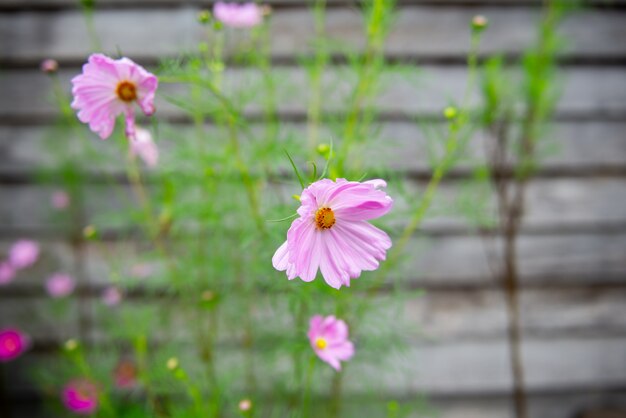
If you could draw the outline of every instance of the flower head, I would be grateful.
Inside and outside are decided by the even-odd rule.
[[[281,271],[286,270],[289,280],[299,277],[306,282],[314,280],[319,269],[326,282],[333,288],[350,285],[350,280],[359,277],[363,270],[368,271],[378,269],[379,261],[386,259],[386,250],[391,247],[391,240],[385,232],[371,225],[367,221],[384,215],[392,208],[393,200],[381,189],[387,185],[383,180],[372,180],[361,183],[342,179],[335,181],[324,179],[312,184],[304,190],[301,196],[301,206],[296,212],[301,216],[293,222],[287,233],[287,239],[274,254],[272,261],[275,268]]]
[[[15,276],[15,270],[12,265],[8,262],[4,261],[6,262],[0,262],[0,286],[5,285],[11,282]]]
[[[73,291],[75,286],[75,282],[73,278],[67,274],[61,273],[55,273],[47,279],[46,284],[46,289],[49,295],[54,298],[59,298],[64,297],[70,295]]]
[[[81,415],[88,415],[94,413],[98,407],[98,389],[95,384],[88,380],[83,378],[70,381],[64,387],[61,394],[62,401],[66,408],[75,413]]]
[[[102,54],[92,54],[83,68],[83,72],[72,79],[73,86],[72,91],[74,97],[72,108],[79,111],[77,116],[81,122],[89,124],[90,129],[104,139],[110,136],[115,124],[115,118],[123,112],[126,122],[126,135],[130,138],[135,138],[134,112],[133,103],[137,103],[143,112],[148,116],[154,113],[155,109],[153,102],[158,83],[158,78],[126,57],[114,60]]]
[[[121,359],[115,368],[114,372],[114,376],[115,386],[121,389],[127,389],[135,387],[137,384],[137,368],[135,364],[131,361],[126,359]]]
[[[216,19],[228,26],[236,28],[248,28],[253,27],[261,23],[263,18],[263,8],[256,4],[251,2],[242,4],[234,3],[217,2],[214,6],[213,13]]]
[[[110,286],[105,289],[102,295],[102,301],[108,306],[113,306],[117,305],[121,302],[122,296],[120,289],[114,286]]]
[[[30,340],[27,335],[16,329],[9,328],[0,330],[0,362],[8,362],[18,357],[25,352],[30,344]]]
[[[57,61],[53,59],[46,59],[41,62],[40,67],[41,71],[45,73],[50,74],[55,73],[58,69],[59,65]]]
[[[137,126],[135,138],[131,138],[130,147],[131,153],[134,155],[138,155],[145,163],[149,167],[154,167],[157,165],[159,156],[159,151],[156,144],[153,140],[150,131]]]
[[[18,240],[11,248],[9,254],[9,262],[13,268],[17,270],[29,267],[37,261],[39,254],[39,246],[36,241],[26,240]]]
[[[66,191],[62,190],[57,190],[52,194],[51,199],[51,203],[54,208],[60,210],[64,209],[68,207],[70,202],[70,196]]]
[[[348,328],[345,322],[332,316],[323,317],[318,315],[311,318],[308,336],[311,345],[317,356],[336,370],[340,372],[341,368],[340,361],[348,361],[354,354],[354,346],[352,342],[348,340]]]

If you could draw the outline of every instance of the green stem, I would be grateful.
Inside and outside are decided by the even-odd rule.
[[[309,362],[309,365],[307,369],[303,392],[302,410],[302,414],[303,418],[309,418],[311,415],[310,405],[311,393],[312,380],[316,358],[315,359],[315,355],[311,355]]]

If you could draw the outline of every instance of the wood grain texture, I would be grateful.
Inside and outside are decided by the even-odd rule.
[[[505,8],[487,6],[464,9],[423,6],[409,6],[400,8],[385,49],[388,56],[432,59],[465,56],[469,45],[468,23],[475,14],[482,14],[490,18],[490,26],[481,44],[481,51],[488,54],[497,53],[518,54],[532,43],[534,34],[530,29],[538,20],[539,10],[527,7]],[[196,8],[188,6],[174,9],[158,9],[99,10],[95,17],[96,30],[103,42],[103,52],[114,54],[120,51],[137,61],[154,61],[156,57],[177,56],[182,52],[195,50],[195,45],[205,37],[202,26],[196,23]],[[1,61],[5,63],[26,63],[37,65],[43,58],[53,58],[64,61],[81,62],[92,50],[81,13],[77,11],[41,12],[25,12],[0,16]],[[600,58],[625,57],[626,45],[615,40],[626,37],[625,14],[619,11],[597,9],[579,11],[568,18],[563,25],[563,34],[570,46],[567,53],[570,57]],[[276,10],[271,19],[272,54],[276,57],[293,57],[307,51],[314,36],[313,16],[309,11],[298,9]],[[357,9],[341,8],[332,10],[327,19],[327,36],[352,49],[363,50],[364,38],[361,17]],[[145,28],[159,28],[156,32]]]
[[[382,78],[381,94],[374,102],[381,117],[412,118],[419,116],[440,117],[443,108],[456,99],[460,100],[466,84],[466,72],[464,68],[456,67],[425,66],[398,73],[389,73]],[[626,84],[626,72],[619,68],[580,67],[564,69],[562,73],[564,82],[562,98],[557,107],[557,117],[581,120],[625,119],[626,111],[626,89],[618,87]],[[0,93],[4,99],[0,102],[0,123],[23,124],[31,125],[36,122],[49,122],[59,113],[53,104],[51,83],[46,76],[35,70],[5,71],[0,78]],[[279,116],[289,118],[303,118],[306,113],[308,80],[304,70],[287,67],[278,67],[272,73],[278,82],[276,94]],[[324,80],[325,101],[323,111],[336,115],[341,109],[355,82],[355,74],[344,66],[326,72]],[[181,110],[164,99],[169,96],[185,97],[187,86],[170,84],[161,86],[156,102],[157,110],[155,116],[161,119],[180,119],[184,116]],[[260,75],[256,72],[241,68],[228,70],[225,75],[225,90],[228,94],[243,88],[262,92]],[[261,102],[251,101],[244,106],[245,114],[252,119],[262,117]],[[70,91],[70,80],[79,70],[61,70],[60,79],[66,91]],[[478,97],[474,95],[473,102],[477,103]]]

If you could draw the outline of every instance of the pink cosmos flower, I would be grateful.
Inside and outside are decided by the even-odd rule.
[[[0,286],[5,285],[11,282],[15,276],[15,270],[9,262],[0,262]]]
[[[281,271],[285,270],[290,280],[298,277],[307,282],[314,280],[319,269],[327,284],[338,290],[342,285],[349,286],[350,280],[359,277],[363,270],[368,271],[378,269],[379,261],[386,259],[386,250],[391,247],[391,240],[385,232],[371,225],[366,221],[385,215],[391,208],[394,201],[381,188],[386,187],[386,183],[380,179],[367,181],[362,183],[340,179],[334,181],[323,179],[312,184],[303,191],[301,198],[301,206],[296,212],[301,216],[293,222],[287,233],[287,239],[274,254],[272,261],[274,268]]]
[[[138,155],[145,163],[149,167],[154,167],[157,165],[159,156],[159,150],[151,135],[150,131],[137,126],[135,138],[131,138],[130,145],[130,150],[133,155]]]
[[[31,266],[37,261],[39,254],[39,245],[35,241],[29,240],[18,240],[11,248],[9,254],[9,262],[14,269],[19,270]]]
[[[137,368],[133,362],[129,360],[122,359],[118,363],[114,370],[113,375],[116,387],[122,389],[129,389],[135,387],[137,384]]]
[[[150,276],[153,272],[153,268],[150,264],[146,263],[139,263],[132,266],[130,274],[135,278],[140,279],[144,279]]]
[[[17,329],[8,328],[0,330],[0,362],[8,362],[18,357],[25,352],[30,344],[30,340],[28,336]]]
[[[67,208],[69,206],[70,200],[68,193],[63,190],[57,190],[52,194],[51,199],[51,203],[54,208],[60,210]]]
[[[70,381],[64,387],[61,394],[62,402],[68,410],[80,415],[89,415],[95,412],[98,407],[98,389],[95,384],[88,380],[83,378]]]
[[[261,23],[263,18],[263,8],[255,3],[246,3],[242,4],[234,3],[217,2],[214,6],[213,13],[216,19],[228,26],[235,28],[248,28],[253,27]]]
[[[155,112],[153,101],[158,84],[158,78],[126,57],[114,60],[102,54],[92,54],[83,68],[83,72],[72,79],[73,86],[72,91],[74,98],[71,107],[78,111],[78,117],[81,122],[89,124],[90,129],[104,139],[110,136],[115,124],[115,118],[122,113],[126,116],[126,136],[133,139],[135,135],[135,120],[133,104],[135,101],[147,117]]]
[[[46,289],[49,295],[54,298],[59,298],[64,297],[69,295],[73,292],[75,285],[75,281],[70,275],[62,273],[55,273],[47,279],[46,284]]]
[[[120,303],[122,298],[122,293],[118,288],[114,286],[110,286],[103,291],[102,298],[103,303],[109,306],[114,306]]]
[[[317,356],[336,370],[340,372],[341,368],[340,361],[348,361],[354,354],[354,346],[352,342],[348,340],[348,328],[346,323],[342,320],[337,319],[333,316],[324,317],[316,315],[311,318],[309,330],[307,334],[311,345]]]
[[[59,65],[57,61],[53,59],[46,59],[41,62],[40,67],[41,71],[48,74],[55,73],[58,69]]]

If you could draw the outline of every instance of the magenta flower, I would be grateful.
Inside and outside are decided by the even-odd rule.
[[[70,200],[68,193],[63,190],[57,190],[52,194],[51,199],[51,203],[54,208],[60,210],[67,208],[69,206]]]
[[[348,328],[346,323],[342,320],[337,319],[333,316],[323,317],[318,314],[311,318],[309,330],[307,334],[311,345],[317,356],[336,370],[340,372],[341,368],[340,361],[348,361],[354,354],[354,346],[352,342],[348,340]]]
[[[55,273],[47,279],[46,284],[46,289],[49,295],[54,298],[59,298],[64,297],[69,295],[73,292],[75,285],[75,281],[70,275],[62,273]]]
[[[145,163],[149,167],[154,167],[157,165],[159,156],[159,151],[156,144],[153,140],[150,131],[139,127],[137,127],[135,137],[131,139],[130,146],[131,153],[134,155],[138,155]]]
[[[9,262],[0,262],[0,286],[5,285],[9,283],[14,279],[15,275],[15,270]]]
[[[122,293],[118,288],[114,286],[110,286],[103,291],[102,298],[103,303],[111,307],[116,305],[120,303],[122,298]]]
[[[254,3],[247,3],[241,4],[235,3],[217,2],[214,6],[213,12],[216,19],[228,26],[235,28],[251,28],[261,23],[263,18],[263,8]]]
[[[83,68],[83,72],[72,79],[73,86],[72,91],[74,98],[71,107],[78,111],[78,117],[81,122],[89,124],[90,129],[104,139],[110,136],[115,124],[115,118],[122,113],[125,115],[127,137],[134,138],[135,134],[135,120],[133,104],[135,101],[147,117],[155,112],[153,101],[158,84],[158,78],[126,57],[114,60],[102,54],[92,54]]]
[[[73,380],[66,384],[63,389],[61,394],[62,402],[68,410],[80,415],[88,415],[94,413],[98,407],[98,387],[90,381],[82,378]]]
[[[58,70],[59,66],[58,62],[56,60],[52,59],[46,59],[41,62],[40,67],[41,71],[49,74],[54,73]]]
[[[0,330],[0,362],[7,362],[13,360],[18,357],[26,351],[30,344],[30,340],[27,335],[16,329],[9,328]]]
[[[17,270],[29,267],[37,261],[39,254],[39,245],[35,241],[29,240],[18,240],[11,248],[9,254],[9,262],[13,268]]]
[[[277,270],[286,271],[289,280],[299,277],[306,282],[314,280],[319,269],[327,284],[338,290],[342,285],[350,286],[350,280],[359,277],[363,270],[368,271],[378,269],[379,261],[386,259],[386,250],[391,247],[391,240],[385,232],[369,224],[367,220],[377,218],[389,212],[393,204],[392,199],[383,191],[378,189],[386,187],[384,180],[372,180],[361,183],[339,179],[335,182],[325,179],[313,183],[302,192],[301,205],[297,212],[301,216],[293,222],[287,233],[287,241],[280,246],[273,256],[272,263]]]

